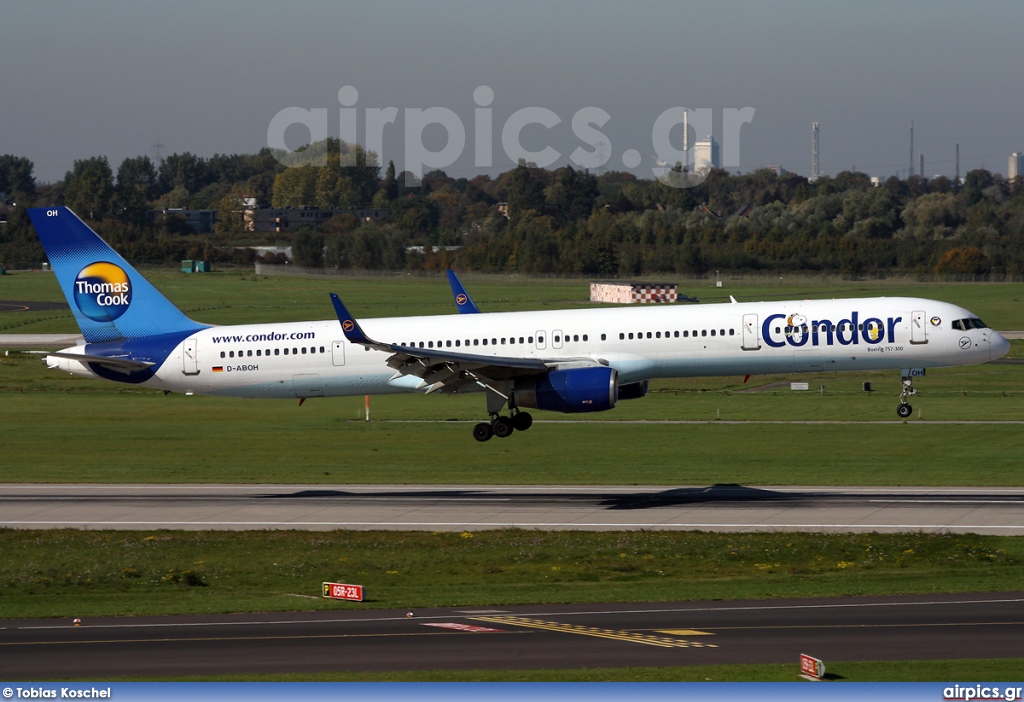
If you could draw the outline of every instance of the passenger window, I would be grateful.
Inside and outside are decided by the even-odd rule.
[[[220,352],[220,358],[225,358],[226,356],[225,352]]]
[[[504,345],[506,344],[506,338],[501,338],[501,344]]]
[[[459,341],[461,340],[455,340],[455,345],[456,347],[460,347],[461,342]]]
[[[624,340],[625,338],[625,334],[623,333],[619,333],[619,338],[620,340]]]
[[[722,328],[719,332],[720,336],[724,336],[725,334],[725,330],[723,329]],[[805,330],[806,332],[806,328],[805,326]]]
[[[709,331],[711,331],[711,335],[713,338],[716,334],[715,330],[713,329]]]
[[[730,336],[734,336],[735,334],[735,330],[730,328],[729,333]]]
[[[674,334],[674,338],[679,338],[680,336],[680,335],[679,331],[675,331]]]
[[[492,345],[497,345],[497,339],[493,338],[491,340]]]
[[[293,347],[292,351],[293,355],[297,355],[298,353],[298,349]]]
[[[631,341],[634,338],[634,334],[632,332],[628,334],[628,337]]]
[[[656,338],[661,338],[661,332],[659,331],[657,332],[656,333]]]
[[[573,336],[573,340],[574,342],[578,342],[579,340],[579,336],[574,334]]]
[[[560,343],[560,336],[558,335],[557,334],[554,338],[554,343]]]
[[[524,343],[524,339],[523,337],[519,337],[519,343],[522,344]],[[532,336],[530,340],[532,344]]]
[[[288,348],[284,348],[284,355],[289,355],[289,350]]]
[[[280,350],[279,348],[275,348],[274,351],[274,355],[276,356],[280,355]]]
[[[701,330],[701,335],[702,337],[706,337],[707,335],[707,330]]]
[[[683,332],[683,336],[684,338],[688,338],[689,336],[689,331],[684,330]]]
[[[531,344],[535,343],[534,342],[534,337],[530,336],[529,338],[528,336],[528,342]],[[542,338],[541,341],[538,343],[543,343]]]
[[[582,338],[584,342],[588,341],[588,335],[584,334]]]

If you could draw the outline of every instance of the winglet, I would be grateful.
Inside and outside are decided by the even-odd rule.
[[[446,271],[459,313],[462,314],[478,314],[480,311],[453,270],[447,269]]]
[[[374,346],[379,344],[365,335],[358,323],[344,305],[337,294],[329,293],[344,334],[347,340],[353,343],[368,346]]]

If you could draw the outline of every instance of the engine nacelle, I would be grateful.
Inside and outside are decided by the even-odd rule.
[[[602,366],[600,367],[574,368],[554,371],[544,376],[516,381],[512,395],[515,406],[569,413],[597,412],[615,408],[618,398],[617,370]]]
[[[618,400],[627,400],[645,397],[649,390],[649,381],[646,380],[619,386],[618,395]]]

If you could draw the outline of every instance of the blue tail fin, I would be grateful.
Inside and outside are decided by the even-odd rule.
[[[138,338],[169,333],[196,331],[207,327],[190,319],[179,310],[67,207],[53,207],[27,210],[85,340],[90,343]]]
[[[452,269],[447,269],[447,274],[457,307],[460,314],[476,314],[480,312],[467,291]]]

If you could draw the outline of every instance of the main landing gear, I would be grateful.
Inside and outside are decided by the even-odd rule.
[[[473,435],[476,440],[482,442],[489,440],[493,435],[503,439],[509,436],[515,431],[524,431],[532,427],[532,414],[515,409],[510,417],[505,417],[494,413],[490,422],[482,422],[475,425],[473,429]]]
[[[898,416],[905,419],[911,416],[912,412],[912,406],[906,401],[908,397],[915,395],[917,392],[912,385],[913,381],[912,377],[902,377],[903,390],[900,396],[897,411]]]

